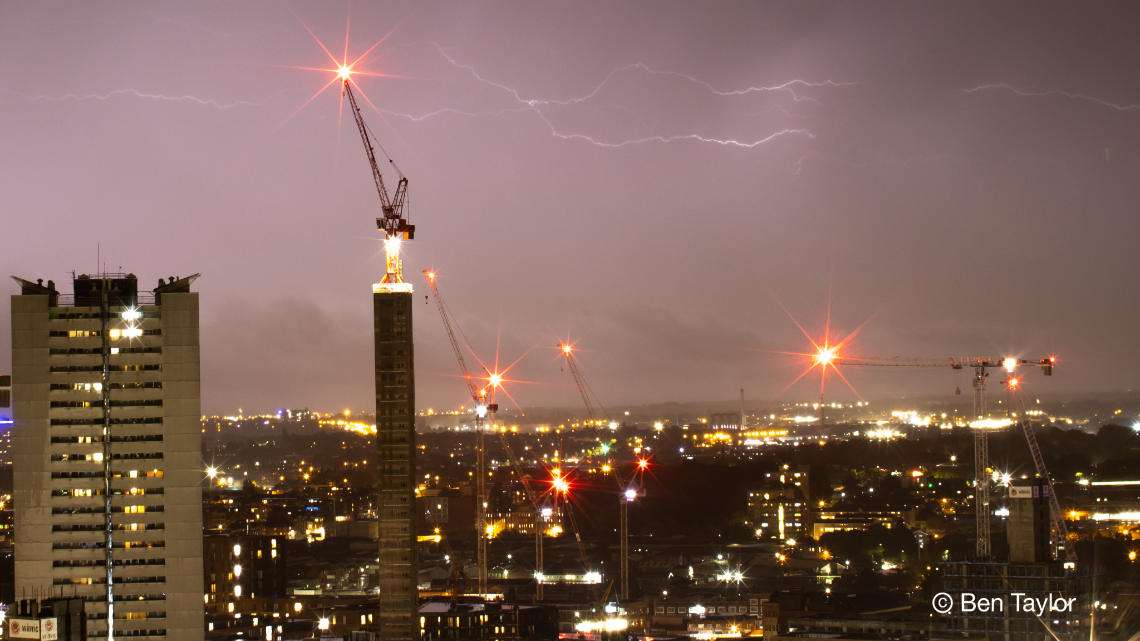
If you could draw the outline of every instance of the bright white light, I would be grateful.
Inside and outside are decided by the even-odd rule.
[[[241,552],[241,545],[236,543],[233,547],[233,552],[235,556],[240,556]]]
[[[234,572],[235,576],[240,577],[241,575],[242,570],[242,566],[239,564],[234,566]]]
[[[828,365],[835,356],[836,348],[831,348],[823,349],[821,348],[815,356],[815,360],[822,365]]]
[[[141,312],[133,309],[122,312],[122,318],[128,320],[139,320],[142,316]]]
[[[590,572],[585,575],[584,579],[588,583],[601,583],[601,577],[600,573],[596,572]]]
[[[487,406],[483,405],[478,405],[476,408],[476,413],[479,418],[484,418],[487,413]]]
[[[552,516],[553,512],[551,508],[547,507],[548,508],[543,508],[541,513],[544,518],[549,518]]]
[[[599,622],[587,621],[583,621],[576,624],[575,629],[581,632],[609,631],[611,632],[625,630],[628,626],[626,619],[609,619]]]
[[[657,430],[662,430],[663,428],[663,423],[661,422],[655,422],[653,427]]]
[[[612,430],[616,430],[618,426],[618,422],[610,422],[608,427]]]
[[[1016,369],[1017,363],[1017,359],[1010,357],[1008,357],[1003,360],[1003,366],[1007,371],[1012,373]]]
[[[540,572],[535,574],[536,581],[540,583],[544,582],[545,578],[544,574]]]
[[[320,618],[318,628],[321,630],[329,630],[329,618]]]
[[[635,489],[630,488],[625,491],[624,495],[628,502],[633,502],[637,495],[637,493]]]
[[[1120,512],[1122,513],[1108,514],[1093,514],[1092,516],[1094,520],[1109,520],[1132,521],[1140,521],[1140,512]]]
[[[135,327],[132,327],[122,330],[122,336],[129,338],[136,338],[142,336],[142,329]]]
[[[975,428],[992,429],[1006,427],[1013,424],[1013,421],[1009,419],[985,419],[970,423],[970,428]]]
[[[211,468],[208,468],[207,473],[210,478],[215,478],[217,473],[217,469],[213,467],[209,467]]]
[[[234,588],[234,596],[236,597],[240,597],[241,595],[241,586],[239,585],[235,585]]]

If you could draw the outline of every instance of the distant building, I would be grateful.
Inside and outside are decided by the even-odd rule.
[[[283,538],[270,536],[206,536],[203,546],[203,574],[205,581],[206,609],[209,616],[229,616],[243,612],[241,602],[252,599],[286,597],[286,548]]]
[[[22,291],[12,297],[15,585],[16,594],[66,593],[85,600],[89,634],[107,637],[109,598],[113,588],[114,636],[151,637],[188,641],[203,639],[201,455],[198,294],[189,290],[196,277],[162,280],[151,294],[140,294],[133,273],[75,277],[72,296],[60,295],[54,284],[15,279]]]
[[[806,533],[811,534],[808,486],[808,466],[799,466],[793,470],[787,467],[773,474],[769,474],[761,488],[749,492],[748,503],[749,522],[756,530],[759,537],[783,540],[798,537]]]
[[[549,605],[523,605],[504,603],[440,601],[430,601],[419,607],[420,639],[485,639],[491,641],[518,639],[558,639],[558,609]]]

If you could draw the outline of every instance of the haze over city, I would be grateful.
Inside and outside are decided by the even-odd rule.
[[[369,409],[373,399],[369,288],[384,272],[375,198],[357,134],[335,84],[309,101],[332,77],[332,59],[361,59],[357,78],[374,135],[409,180],[409,218],[419,231],[404,247],[405,270],[416,289],[417,406],[456,408],[468,399],[420,271],[433,267],[455,317],[480,359],[515,364],[511,394],[523,406],[575,406],[578,394],[555,349],[560,339],[574,341],[593,388],[606,404],[732,401],[743,387],[750,402],[802,402],[818,397],[817,374],[780,393],[802,370],[811,345],[791,316],[815,339],[841,339],[858,330],[845,353],[869,356],[1057,356],[1055,377],[1027,380],[1041,396],[1122,392],[1137,387],[1136,287],[1131,255],[1137,227],[1140,97],[1130,60],[1140,59],[1132,5],[997,4],[625,4],[600,6],[417,4],[6,5],[0,7],[0,191],[6,196],[0,271],[60,283],[100,267],[137,273],[148,291],[156,277],[200,273],[203,413],[267,412],[283,406]],[[846,369],[851,386],[829,378],[828,397],[841,402],[914,395],[949,396],[969,385],[969,372]]]

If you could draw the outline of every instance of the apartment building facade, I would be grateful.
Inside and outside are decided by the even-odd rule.
[[[22,291],[11,300],[15,573],[15,594],[76,596],[85,600],[88,637],[107,637],[111,625],[115,636],[197,641],[204,637],[201,501],[202,486],[198,295],[189,289],[195,277],[162,279],[152,292],[140,295],[133,273],[74,276],[72,296],[60,295],[53,284],[14,278]]]

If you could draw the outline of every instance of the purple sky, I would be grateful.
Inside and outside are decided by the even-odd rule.
[[[1135,4],[959,3],[359,3],[351,8],[350,59],[390,33],[357,68],[405,78],[360,77],[369,125],[410,180],[410,216],[418,235],[405,249],[405,272],[417,288],[416,331],[419,406],[438,408],[462,405],[466,395],[434,305],[424,305],[423,267],[437,268],[445,297],[480,358],[509,362],[526,354],[510,375],[535,383],[510,388],[519,404],[575,406],[580,400],[554,349],[559,336],[578,340],[583,371],[604,404],[733,399],[742,386],[751,401],[774,399],[804,368],[797,358],[774,353],[811,347],[780,303],[817,339],[823,336],[829,301],[835,338],[864,327],[847,352],[878,356],[1058,355],[1062,363],[1053,379],[1027,379],[1037,396],[1140,386],[1136,246],[1140,233],[1140,42],[1133,32],[1140,15]],[[4,2],[0,7],[0,272],[69,284],[70,271],[95,271],[97,242],[109,269],[135,272],[149,289],[162,277],[200,272],[204,412],[372,407],[371,288],[384,270],[374,219],[379,208],[357,132],[334,87],[300,108],[332,75],[286,67],[331,67],[331,62],[304,25],[340,57],[351,7],[343,3],[107,4]],[[969,384],[968,372],[845,370],[861,397],[951,393]],[[809,375],[778,398],[809,402],[819,392],[819,375]],[[829,400],[858,400],[842,381],[828,381]],[[11,362],[7,340],[0,344],[0,371]]]

